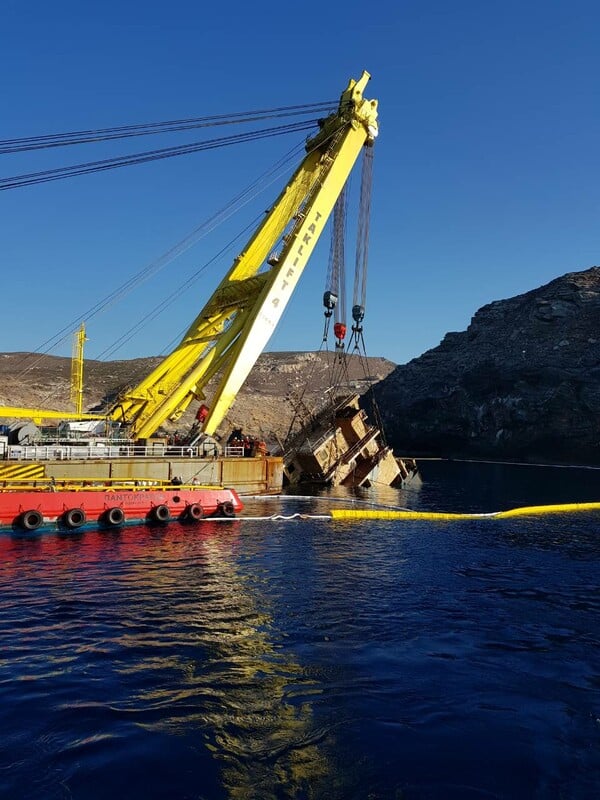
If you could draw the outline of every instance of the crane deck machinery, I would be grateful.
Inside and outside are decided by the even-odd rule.
[[[370,76],[365,70],[359,80],[351,79],[341,97],[337,111],[319,122],[319,133],[307,140],[305,157],[217,288],[173,351],[139,384],[123,391],[106,415],[64,414],[60,412],[0,406],[0,417],[107,419],[121,424],[135,442],[148,440],[166,420],[176,421],[193,401],[205,402],[205,387],[211,379],[220,376],[209,406],[204,406],[201,430],[206,435],[212,435],[217,429],[278,323],[351,171],[363,148],[372,145],[378,133],[377,102],[362,96]],[[280,483],[281,468],[276,474],[273,482]],[[219,481],[225,476],[212,474],[212,478]]]

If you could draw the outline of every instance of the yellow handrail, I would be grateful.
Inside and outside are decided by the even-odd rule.
[[[169,481],[158,481],[141,480],[123,481],[123,479],[102,479],[102,481],[92,481],[85,479],[70,478],[65,480],[39,479],[28,481],[21,479],[5,479],[0,482],[0,492],[14,492],[81,491],[101,492],[106,491],[127,491],[132,492],[151,491],[213,489],[223,488],[215,485],[195,484],[174,484]]]

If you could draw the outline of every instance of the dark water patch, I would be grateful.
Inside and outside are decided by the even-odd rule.
[[[422,487],[414,497],[423,509],[468,512],[491,512],[523,506],[551,504],[592,502],[600,501],[600,469],[581,467],[545,466],[456,461],[422,461],[419,466],[424,479]]]
[[[195,530],[175,525],[161,531],[130,527],[118,535],[90,532],[75,538],[0,539],[0,725],[0,797],[45,798],[166,797],[185,798],[521,798],[594,798],[600,778],[600,544],[596,514],[561,517],[452,522],[252,522]],[[434,479],[419,492],[398,493],[397,503],[447,508],[456,502],[453,473],[447,497]],[[479,497],[472,500],[492,511],[501,498]],[[279,511],[306,510],[307,502],[283,502]],[[310,503],[321,514],[332,502],[323,497]],[[523,502],[539,502],[545,486]]]

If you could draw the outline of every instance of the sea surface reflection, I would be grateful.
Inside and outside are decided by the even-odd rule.
[[[600,778],[600,526],[597,514],[441,523],[396,521],[337,523],[322,520],[207,522],[196,530],[174,524],[165,529],[131,528],[118,533],[94,532],[64,536],[0,537],[0,726],[0,796],[26,798],[176,797],[181,798],[594,798]],[[248,502],[247,514],[321,514],[341,502],[374,502],[442,510],[486,510],[543,502],[600,499],[600,473],[561,471],[551,500],[547,471],[534,468],[519,482],[510,466],[425,464],[423,486],[398,492],[387,489],[346,496],[338,490],[318,497]]]

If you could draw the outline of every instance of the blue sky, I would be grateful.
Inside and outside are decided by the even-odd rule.
[[[368,353],[402,363],[437,345],[447,331],[465,329],[476,310],[485,303],[530,290],[562,274],[600,264],[599,52],[600,5],[596,2],[482,1],[297,4],[287,3],[112,2],[95,3],[4,0],[0,55],[3,77],[0,139],[337,99],[349,78],[369,69],[373,77],[366,95],[380,100],[380,135],[376,150],[365,339]],[[0,351],[32,350],[183,238],[303,138],[303,133],[286,137],[0,193],[0,224],[3,294]],[[87,356],[96,357],[208,260],[276,197],[277,185],[137,290],[89,322]],[[320,347],[328,242],[323,242],[315,254],[268,350],[308,350]],[[163,353],[193,319],[230,265],[231,256],[207,268],[193,288],[115,354],[118,359]],[[200,139],[200,131],[2,157],[1,177],[23,173]],[[70,338],[55,353],[70,354]]]

